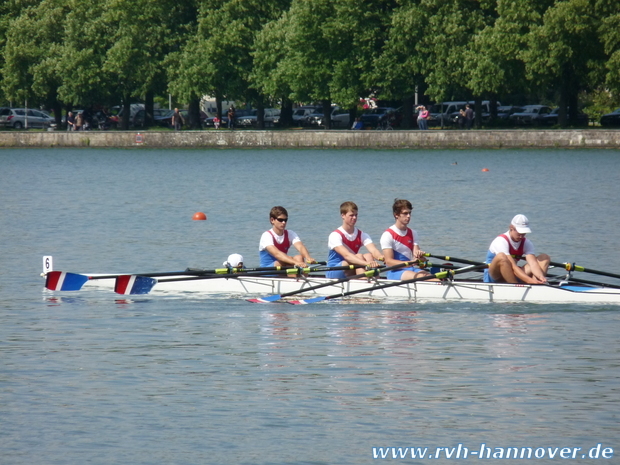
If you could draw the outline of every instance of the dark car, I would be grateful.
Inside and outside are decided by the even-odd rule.
[[[550,126],[557,125],[559,122],[559,107],[554,109],[549,114],[542,116],[542,124]],[[587,126],[589,122],[589,118],[588,115],[582,112],[578,112],[577,117],[577,125],[582,126]],[[568,113],[567,116],[568,119]]]
[[[400,122],[396,108],[388,107],[377,107],[361,115],[360,120],[363,123],[364,127],[368,127],[375,128],[384,123],[389,120],[391,126],[398,126]]]
[[[620,108],[612,112],[613,113],[606,114],[601,117],[600,122],[601,126],[620,126]]]
[[[550,107],[543,105],[527,105],[523,107],[523,111],[515,113],[510,115],[509,119],[513,124],[522,125],[529,125],[542,124],[543,117],[548,114],[552,111]]]
[[[519,113],[523,111],[523,107],[510,105],[507,105],[503,106],[498,106],[497,111],[497,118],[501,120],[508,120],[511,115],[515,113]]]

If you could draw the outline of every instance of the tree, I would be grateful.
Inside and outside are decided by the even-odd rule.
[[[595,14],[595,0],[558,0],[544,13],[542,24],[533,27],[528,36],[528,47],[521,55],[524,60],[528,77],[537,84],[550,88],[556,88],[559,92],[560,102],[559,123],[562,127],[567,124],[567,110],[569,110],[568,123],[575,125],[577,120],[579,91],[596,87],[600,81],[600,71],[604,66],[604,49],[599,36],[600,20]]]

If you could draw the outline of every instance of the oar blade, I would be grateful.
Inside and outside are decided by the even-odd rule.
[[[269,303],[280,300],[283,297],[280,295],[272,295],[270,296],[266,296],[257,298],[247,299],[245,299],[249,302],[254,303]]]
[[[121,275],[116,278],[115,287],[115,292],[124,295],[143,295],[149,293],[158,281],[155,279],[150,277],[133,275]]]
[[[88,276],[74,273],[57,271],[51,271],[46,274],[46,282],[45,287],[50,290],[57,291],[79,291],[85,283],[89,280]]]
[[[312,298],[300,300],[296,300],[288,301],[289,304],[298,305],[304,305],[308,304],[317,303],[326,300],[327,297],[323,296],[319,296],[319,297]]]

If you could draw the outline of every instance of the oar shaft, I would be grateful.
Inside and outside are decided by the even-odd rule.
[[[551,266],[558,267],[565,269],[570,272],[571,271],[587,272],[588,273],[604,276],[616,278],[620,278],[620,274],[616,274],[608,272],[590,269],[591,268],[587,268],[573,264],[567,263],[554,262],[550,262]]]
[[[403,285],[437,278],[438,279],[442,279],[479,268],[486,267],[488,264],[481,263],[454,270],[449,270],[440,272],[417,278],[414,278],[406,280],[387,283],[372,287],[359,289],[325,297],[323,300],[333,299],[372,291],[379,290],[391,287]]]
[[[483,264],[483,262],[470,260],[449,256],[433,255],[435,254],[426,253],[425,256],[440,259],[440,260],[453,261],[460,263],[472,265],[478,265]]]
[[[301,293],[339,284],[350,280],[368,278],[379,275],[382,272],[390,271],[395,269],[407,267],[411,266],[417,263],[417,261],[411,261],[409,262],[404,262],[390,267],[382,268],[375,268],[353,276],[349,276],[325,283],[295,291],[288,292],[280,295],[280,298],[286,297]],[[356,265],[348,265],[353,269],[360,268]]]
[[[151,277],[155,278],[171,276],[193,276],[218,275],[222,275],[246,272],[261,272],[265,271],[282,272],[294,269],[289,266],[277,266],[275,267],[249,268],[221,268],[209,270],[189,268],[183,271],[167,272],[141,273],[134,273],[131,275],[140,276]],[[88,276],[88,280],[107,279],[114,279],[127,274],[112,274],[108,275]],[[327,262],[318,262],[312,265],[325,265]],[[309,268],[304,268],[305,270]]]
[[[300,276],[309,273],[355,269],[358,266],[352,265],[347,266],[343,266],[323,268],[300,268],[278,269],[280,270],[273,269],[256,272],[246,272],[249,270],[244,270],[239,272],[228,274],[224,276],[220,274],[215,274],[165,279],[158,280],[159,283],[183,281],[199,280],[220,278],[233,279],[244,277],[259,277],[267,275],[284,274],[288,276]]]

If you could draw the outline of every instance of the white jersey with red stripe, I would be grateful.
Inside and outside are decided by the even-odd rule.
[[[417,238],[418,237],[417,232],[408,228],[405,230],[399,230],[395,224],[382,234],[380,241],[381,249],[392,249],[394,253],[394,259],[402,261],[409,261],[413,260],[413,250],[416,245],[418,245]],[[412,235],[410,239],[408,237],[408,231],[411,231]]]

